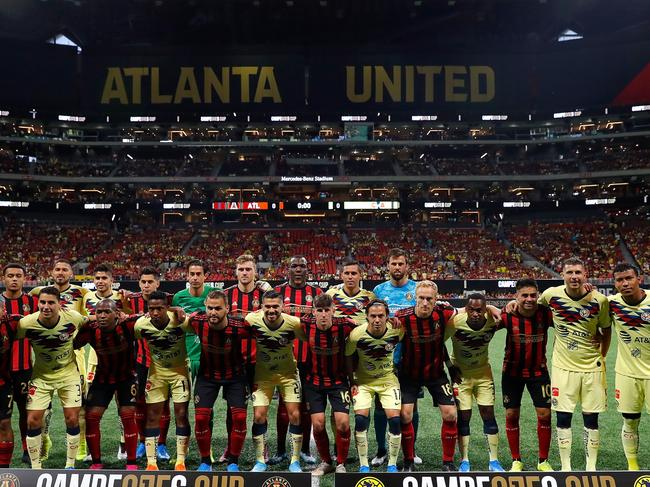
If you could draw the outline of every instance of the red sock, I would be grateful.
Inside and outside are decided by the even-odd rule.
[[[229,448],[228,455],[234,457],[239,457],[243,448],[246,435],[246,425],[247,413],[245,408],[229,408],[232,412],[232,428],[229,432],[230,443]]]
[[[348,429],[342,432],[337,432],[335,440],[336,444],[337,464],[345,464],[347,460],[350,444],[351,431]]]
[[[0,441],[0,468],[8,468],[10,464],[13,452],[14,446],[14,441]]]
[[[227,409],[226,421],[227,435],[227,445],[224,454],[227,458],[232,450],[232,440],[231,435],[232,437],[233,423],[232,412],[230,406]]]
[[[160,428],[160,434],[158,444],[166,444],[167,436],[169,430],[170,424],[170,413],[169,398],[163,406],[163,410],[161,415],[159,424]]]
[[[414,450],[415,440],[414,427],[412,421],[407,424],[401,423],[401,442],[405,461],[413,461],[415,454]]]
[[[145,437],[144,432],[146,425],[146,403],[143,397],[142,399],[137,401],[136,406],[135,419],[137,426],[139,437],[139,442],[145,442]]]
[[[321,430],[323,431],[318,432],[314,429],[314,435],[315,441],[321,460],[328,463],[332,462],[329,445],[329,440],[328,435],[326,429]]]
[[[210,456],[211,433],[209,425],[210,423],[210,417],[212,412],[211,408],[197,408],[195,410],[195,435],[199,449],[200,455],[203,459]]]
[[[310,456],[311,424],[311,416],[307,407],[306,403],[302,402],[300,406],[301,422],[301,427],[303,438],[302,447],[302,451]]]
[[[101,442],[100,421],[102,416],[91,409],[86,411],[86,441],[93,463],[101,463]]]
[[[443,421],[441,428],[441,438],[443,454],[443,462],[453,462],[458,434],[456,421]]]
[[[278,453],[282,453],[286,452],[286,440],[289,424],[289,419],[286,407],[283,401],[280,401],[277,412],[276,424],[277,432],[277,447]]]
[[[131,407],[122,407],[119,414],[123,425],[124,430],[125,448],[127,455],[127,462],[135,462],[138,439],[138,430],[135,418],[135,410]]]
[[[506,416],[506,433],[511,453],[512,458],[516,460],[521,458],[520,451],[520,435],[519,422],[518,418],[514,418]],[[539,423],[538,425],[538,435],[539,433]],[[549,440],[550,442],[550,435]]]
[[[537,426],[537,430],[539,446],[539,459],[547,459],[549,453],[551,438],[551,421],[550,417],[546,420],[541,420],[538,416]]]

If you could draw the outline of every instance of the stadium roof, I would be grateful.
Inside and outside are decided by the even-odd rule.
[[[616,2],[609,0],[4,0],[0,7],[0,33],[14,40],[44,42],[62,33],[85,49],[152,48],[179,46],[194,46],[209,50],[216,47],[285,46],[296,48],[307,45],[331,46],[341,52],[347,47],[415,45],[471,49],[477,46],[542,48],[555,44],[563,31],[572,30],[585,38],[579,42],[630,42],[650,38],[650,2],[639,0]]]

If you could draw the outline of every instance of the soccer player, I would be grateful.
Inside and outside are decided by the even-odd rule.
[[[640,287],[642,279],[637,268],[628,264],[618,264],[613,270],[614,284],[618,293],[610,298],[610,312],[618,342],[618,351],[615,369],[616,373],[615,395],[618,405],[618,411],[623,415],[623,424],[621,434],[623,448],[627,461],[629,470],[639,470],[637,455],[639,447],[639,426],[641,414],[644,405],[650,410],[650,393],[648,382],[650,375],[650,294]]]
[[[35,358],[32,377],[29,384],[29,393],[27,403],[28,419],[27,443],[32,469],[41,469],[42,428],[45,411],[50,405],[54,392],[57,392],[63,408],[67,434],[66,468],[74,468],[80,438],[79,419],[82,397],[82,385],[74,354],[73,341],[79,328],[87,319],[75,311],[61,309],[59,290],[54,286],[42,288],[38,295],[38,311],[13,322],[17,338],[26,338],[30,340]]]
[[[27,450],[26,438],[27,424],[27,412],[26,407],[28,388],[28,384],[32,374],[31,347],[27,339],[13,340],[10,355],[10,363],[13,403],[17,405],[19,414],[19,426],[23,451],[22,462],[29,464],[30,460]],[[38,297],[24,293],[23,288],[26,273],[26,269],[21,263],[8,263],[3,267],[2,274],[5,290],[2,294],[6,315],[20,315],[25,316],[38,310]],[[11,441],[13,442],[13,432]],[[0,460],[0,465],[4,463]]]
[[[466,472],[470,470],[469,454],[470,424],[473,401],[476,400],[483,423],[483,430],[487,440],[489,451],[489,470],[500,472],[504,471],[498,459],[498,427],[495,419],[494,410],[495,391],[493,378],[488,355],[489,344],[496,330],[497,323],[487,308],[485,296],[479,293],[469,294],[464,312],[459,313],[450,320],[449,333],[452,339],[452,349],[450,373],[455,383],[454,388],[459,412],[458,427],[461,461],[459,471]]]
[[[340,277],[343,282],[328,289],[327,294],[332,297],[335,308],[335,317],[344,317],[352,319],[356,325],[366,325],[366,319],[365,309],[368,303],[376,298],[375,294],[371,291],[360,288],[362,277],[362,268],[358,261],[351,258],[346,258],[342,264],[340,272]]]
[[[94,379],[89,387],[86,400],[86,438],[92,459],[91,470],[103,469],[101,458],[101,440],[100,421],[113,396],[117,396],[118,411],[124,431],[125,449],[127,456],[126,470],[137,470],[136,461],[137,431],[135,412],[137,389],[137,378],[135,374],[134,327],[138,315],[118,323],[118,307],[113,299],[105,298],[94,305],[97,326],[83,325],[74,340],[75,347],[79,348],[88,344],[97,352],[98,361]]]
[[[402,446],[404,454],[404,472],[413,471],[415,435],[412,422],[414,406],[420,390],[425,386],[432,396],[434,406],[438,406],[442,417],[441,437],[443,458],[442,471],[457,471],[453,461],[457,435],[457,411],[452,388],[444,371],[444,364],[447,353],[444,343],[446,326],[456,313],[454,308],[436,305],[438,293],[438,287],[434,282],[426,280],[418,283],[415,289],[416,306],[397,311],[396,316],[405,332],[402,342],[403,355],[399,370],[399,379],[402,400],[400,416],[401,422]]]
[[[282,312],[282,295],[273,290],[263,294],[261,310],[247,315],[245,319],[251,329],[251,335],[256,339],[257,359],[253,391],[254,422],[252,428],[252,434],[256,457],[256,463],[251,471],[258,472],[265,471],[267,467],[264,456],[265,446],[265,435],[268,427],[267,418],[269,405],[276,387],[285,403],[290,423],[289,429],[293,447],[289,468],[290,472],[300,472],[300,455],[303,438],[300,426],[301,385],[293,350],[293,340],[302,336],[300,319]]]
[[[169,309],[166,293],[155,291],[148,298],[148,314],[138,319],[135,325],[135,336],[146,340],[151,353],[151,362],[145,388],[147,411],[145,435],[145,444],[147,460],[147,470],[158,470],[156,455],[157,438],[160,433],[160,418],[165,402],[169,399],[170,393],[174,404],[174,414],[176,426],[177,448],[175,470],[186,470],[185,461],[189,443],[190,429],[188,418],[188,405],[190,397],[190,379],[186,361],[187,357],[184,335],[189,328],[187,319],[181,323]]]
[[[389,251],[387,259],[387,267],[389,280],[376,286],[373,291],[377,298],[386,301],[389,306],[391,318],[398,310],[415,306],[415,290],[416,282],[408,278],[409,267],[406,252],[399,248],[394,248]],[[382,465],[386,459],[386,438],[387,418],[381,405],[376,401],[374,411],[373,420],[378,451],[371,461],[372,466]],[[413,420],[414,433],[416,437],[419,421],[419,415],[416,402],[414,407]],[[398,364],[401,358],[401,344],[394,353],[395,363]],[[422,464],[422,459],[415,454],[415,464]]]
[[[189,325],[201,340],[201,360],[195,386],[195,433],[201,456],[199,471],[212,471],[212,464],[210,450],[212,435],[212,427],[211,422],[214,404],[221,389],[232,418],[232,430],[229,435],[230,445],[227,471],[234,472],[239,471],[238,462],[246,434],[247,398],[246,363],[242,354],[242,339],[249,337],[249,330],[242,318],[228,315],[229,308],[226,293],[214,289],[208,295],[205,302],[206,313],[191,315]]]
[[[0,432],[0,468],[9,468],[14,448],[14,437],[11,422],[13,395],[13,390],[10,372],[10,363],[12,342],[15,340],[15,325],[11,326],[9,320],[4,316],[0,323]]]
[[[189,287],[176,293],[173,298],[172,302],[172,306],[181,307],[186,313],[205,312],[204,302],[212,288],[205,285],[207,269],[204,263],[200,260],[194,259],[187,263],[187,279]],[[198,337],[190,330],[186,333],[185,340],[187,353],[190,363],[190,371],[192,379],[195,379],[197,374],[200,363],[200,358],[201,346]]]
[[[552,314],[548,307],[539,305],[537,301],[539,296],[538,285],[534,279],[520,279],[516,284],[516,309],[511,313],[503,312],[497,329],[506,329],[505,351],[502,372],[502,384],[503,404],[506,411],[506,433],[512,457],[512,471],[519,472],[525,470],[520,453],[520,435],[519,424],[521,400],[524,388],[528,388],[537,416],[537,431],[539,450],[537,469],[541,471],[553,471],[548,459],[551,437],[551,387],[546,358],[546,352],[548,329],[552,324]]]
[[[587,273],[584,263],[575,256],[563,261],[563,273],[564,285],[546,289],[539,298],[539,303],[552,309],[555,335],[553,348],[551,382],[552,408],[556,413],[557,434],[562,470],[571,471],[571,451],[572,437],[571,424],[573,412],[577,403],[581,403],[583,413],[587,471],[595,471],[600,443],[598,424],[598,414],[606,410],[605,357],[609,348],[611,335],[608,300],[605,296],[594,290],[588,292],[585,288]]]
[[[136,402],[136,422],[138,426],[139,442],[135,457],[139,458],[145,455],[144,432],[146,421],[145,387],[151,360],[150,350],[145,339],[138,339],[136,343],[136,368],[138,391]],[[138,284],[141,292],[127,294],[130,309],[136,314],[145,314],[148,310],[148,301],[151,294],[159,289],[160,281],[160,276],[157,270],[151,267],[145,267],[140,270]],[[171,419],[170,415],[169,398],[163,406],[160,422],[160,431],[156,453],[158,460],[169,461],[170,455],[167,449],[166,441]],[[127,454],[121,445],[118,457]],[[170,305],[173,297],[166,293]]]
[[[281,294],[284,313],[300,318],[311,314],[314,298],[323,292],[320,288],[307,284],[308,262],[304,256],[292,256],[289,263],[289,281],[274,289]],[[277,428],[277,454],[269,459],[269,464],[276,464],[287,460],[286,444],[287,429],[290,423],[286,407],[281,400],[276,420]],[[309,411],[304,401],[300,409],[302,433],[303,434],[302,449],[300,455],[303,461],[308,464],[316,464],[316,459],[310,454],[311,421]],[[294,342],[294,352],[298,365],[300,379],[303,384],[307,366],[309,350],[308,345],[297,338]]]
[[[332,297],[328,294],[321,294],[316,297],[313,303],[313,315],[301,318],[301,326],[310,350],[308,366],[306,373],[303,393],[309,406],[315,440],[322,462],[311,474],[317,477],[334,471],[341,473],[346,472],[345,465],[348,454],[350,442],[349,408],[350,398],[345,357],[345,343],[352,330],[356,325],[350,318],[334,317],[335,309]],[[325,421],[325,410],[329,399],[334,416],[337,451],[335,466],[331,456]]]
[[[379,396],[380,403],[385,410],[388,420],[389,440],[387,472],[397,472],[396,463],[401,441],[400,413],[401,405],[400,385],[394,371],[393,354],[396,346],[404,336],[404,329],[395,329],[389,321],[389,307],[385,301],[377,299],[369,303],[366,309],[367,325],[356,327],[351,333],[346,344],[346,366],[350,383],[355,417],[355,440],[360,463],[359,472],[369,472],[367,431],[369,424],[369,412],[375,395]]]

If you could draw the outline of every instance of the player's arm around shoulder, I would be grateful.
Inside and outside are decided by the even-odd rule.
[[[148,323],[149,319],[146,315],[145,316],[141,316],[135,321],[134,326],[134,334],[137,339],[141,339],[142,337],[142,330],[146,328],[146,324]]]

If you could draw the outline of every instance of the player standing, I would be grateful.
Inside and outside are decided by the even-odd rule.
[[[362,278],[362,268],[358,261],[348,258],[343,261],[340,272],[340,277],[343,283],[332,287],[326,293],[332,297],[335,310],[335,317],[343,317],[352,319],[356,325],[366,325],[366,319],[365,309],[368,303],[377,298],[372,291],[362,289],[360,285]]]
[[[454,308],[436,305],[438,292],[437,286],[434,282],[426,280],[418,283],[415,289],[416,307],[402,309],[396,313],[405,334],[402,344],[403,355],[399,370],[399,379],[402,400],[401,413],[402,446],[404,454],[404,471],[413,471],[415,453],[414,448],[415,440],[412,420],[414,407],[420,390],[425,386],[432,396],[434,406],[438,406],[442,417],[441,436],[443,458],[442,471],[457,471],[453,461],[457,435],[457,411],[452,388],[444,371],[444,364],[447,353],[445,345],[445,331],[449,322],[457,312]]]
[[[622,442],[629,470],[639,470],[638,458],[639,440],[639,426],[641,414],[644,405],[650,410],[650,294],[640,287],[642,279],[637,268],[628,264],[619,264],[613,269],[614,283],[618,294],[609,297],[610,311],[618,342],[618,350],[616,364],[616,376],[615,395],[618,405],[618,411],[623,415],[623,424],[621,434]]]
[[[403,329],[396,329],[388,322],[389,306],[384,300],[374,300],[366,307],[367,327],[359,326],[352,331],[346,344],[346,365],[350,382],[355,415],[355,439],[360,463],[359,472],[369,472],[367,431],[369,424],[369,412],[375,395],[377,395],[388,419],[389,440],[387,472],[397,472],[396,463],[401,441],[400,413],[401,403],[400,385],[393,371],[393,354],[396,346],[405,334]],[[358,360],[355,367],[355,356]]]

